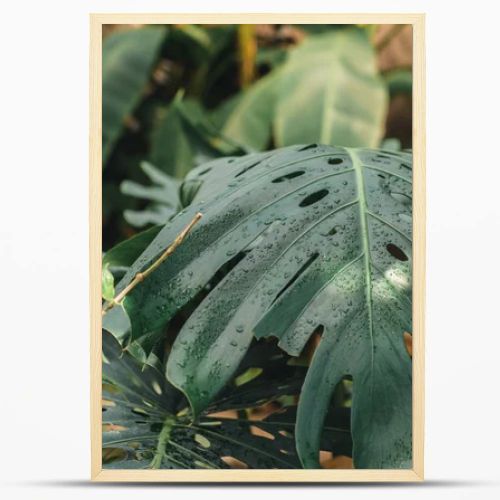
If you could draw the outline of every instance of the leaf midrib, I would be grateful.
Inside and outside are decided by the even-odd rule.
[[[350,156],[356,176],[359,204],[358,202],[361,230],[361,235],[364,258],[365,284],[365,293],[368,316],[368,323],[371,346],[371,372],[373,375],[374,369],[374,338],[373,315],[372,278],[371,254],[367,216],[368,210],[363,173],[363,165],[355,150],[351,148],[345,148]],[[370,389],[371,405],[373,405],[373,376],[370,377],[371,385]]]
[[[336,108],[336,97],[338,97],[338,92],[336,96],[334,90],[336,88],[335,81],[336,74],[342,74],[339,71],[335,72],[335,66],[338,64],[342,64],[342,57],[339,55],[346,42],[346,38],[344,34],[340,32],[339,36],[340,42],[336,46],[336,56],[330,63],[330,71],[334,74],[327,80],[325,102],[323,109],[320,136],[320,142],[328,145],[331,141],[331,137],[333,122],[332,118],[334,109]]]

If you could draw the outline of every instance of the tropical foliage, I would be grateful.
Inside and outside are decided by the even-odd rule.
[[[221,26],[157,26],[113,31],[103,43],[103,171],[104,195],[103,314],[103,462],[108,468],[288,468],[304,467],[411,468],[411,366],[412,160],[409,137],[387,137],[393,100],[411,93],[411,74],[405,66],[380,72],[380,46],[385,50],[402,31],[386,30],[377,46],[380,27],[368,26]]]

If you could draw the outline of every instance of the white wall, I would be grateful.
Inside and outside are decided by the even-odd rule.
[[[136,497],[139,487],[110,487],[85,484],[89,475],[88,244],[87,216],[88,56],[88,12],[171,11],[281,11],[279,4],[260,0],[250,2],[210,1],[58,1],[52,0],[25,2],[18,0],[2,4],[0,75],[1,179],[0,183],[1,341],[0,475],[5,482],[6,498],[39,498]],[[490,482],[499,475],[500,367],[500,211],[499,92],[499,19],[495,1],[318,1],[282,3],[294,11],[427,12],[428,131],[428,236],[426,474],[429,484],[411,487],[317,487],[312,494],[322,497],[340,495],[342,499],[361,498],[369,493],[372,498],[419,498],[429,494],[447,498],[500,498],[500,486]],[[217,488],[190,492],[208,498],[249,498],[268,493],[265,488]],[[155,498],[188,494],[170,488],[149,486],[146,494]],[[284,493],[295,499],[309,493],[296,486]],[[281,493],[276,487],[269,494]]]

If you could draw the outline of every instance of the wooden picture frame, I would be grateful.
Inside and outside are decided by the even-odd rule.
[[[90,14],[90,302],[91,323],[90,336],[91,386],[91,476],[93,481],[196,482],[351,482],[423,481],[424,476],[424,333],[425,309],[425,77],[424,14]],[[102,237],[101,98],[102,25],[110,24],[231,23],[264,23],[287,23],[312,24],[328,22],[334,24],[412,24],[413,30],[413,254],[413,469],[395,470],[342,470],[338,469],[290,470],[102,470],[101,361],[101,248]]]

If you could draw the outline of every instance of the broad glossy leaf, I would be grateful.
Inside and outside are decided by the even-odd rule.
[[[149,79],[152,67],[166,33],[164,28],[152,28],[151,27],[117,32],[112,34],[104,40],[102,58],[102,85],[103,97],[102,124],[103,136],[102,140],[103,150],[103,162],[105,162],[122,130],[125,118],[134,111]]]
[[[146,246],[147,247],[160,231],[162,226],[155,226],[145,231],[143,231],[124,241],[115,246],[104,254],[103,259],[103,266],[122,266],[127,267],[131,266],[140,255]]]
[[[244,418],[232,419],[211,413],[232,407],[231,402],[241,403],[246,399],[247,406],[254,406],[262,400],[270,401],[254,382],[248,383],[249,391],[239,387],[229,388],[222,399],[223,404],[214,403],[194,423],[183,409],[186,403],[180,392],[170,385],[162,372],[153,366],[141,363],[129,353],[124,351],[112,335],[103,331],[103,373],[105,381],[103,395],[103,439],[104,457],[114,453],[117,459],[104,464],[105,468],[123,469],[136,468],[228,468],[228,456],[251,468],[293,468],[300,467],[294,444],[295,407],[287,407],[261,421],[248,420]],[[332,409],[329,414],[327,429],[323,437],[325,450],[349,454],[350,444],[348,409]],[[250,356],[249,362],[261,365],[274,366],[261,351]],[[276,381],[272,374],[263,376],[267,382],[276,387]],[[264,436],[255,434],[255,427],[265,432]],[[277,365],[283,367],[283,363],[278,360]]]
[[[412,183],[410,154],[363,149],[336,148],[312,144],[243,157],[218,160],[197,171],[199,179],[205,179],[191,206],[167,224],[130,270],[118,288],[125,286],[133,276],[157,258],[199,210],[205,215],[176,252],[123,301],[132,321],[132,334],[135,339],[166,324],[175,312],[209,284],[210,292],[186,322],[175,343],[167,369],[169,380],[186,394],[196,414],[206,407],[232,376],[254,337],[274,336],[280,339],[280,346],[290,354],[299,355],[313,332],[322,329],[322,339],[309,368],[300,400],[297,441],[302,462],[308,467],[316,466],[322,424],[334,387],[346,375],[353,376],[353,420],[354,460],[357,467],[407,467],[411,465],[411,362],[404,345],[403,332],[411,330]],[[224,278],[215,284],[213,278],[220,269],[227,269]]]
[[[366,30],[352,28],[310,36],[299,46],[290,52],[286,63],[257,82],[244,96],[228,118],[223,130],[225,135],[259,150],[264,149],[273,139],[275,146],[285,146],[303,142],[316,142],[357,147],[373,147],[378,145],[382,136],[387,105],[387,91],[377,72],[375,54]]]
[[[222,130],[225,135],[256,150],[261,150],[266,149],[271,142],[273,123],[275,116],[276,104],[279,98],[280,74],[277,72],[264,77],[247,90],[240,99],[239,97],[236,105],[230,114]]]
[[[152,138],[151,161],[162,170],[175,178],[182,179],[195,166],[215,158],[245,152],[238,146],[224,138],[220,134],[211,124],[206,113],[198,101],[191,99],[184,99],[180,91],[169,107],[161,116]]]

